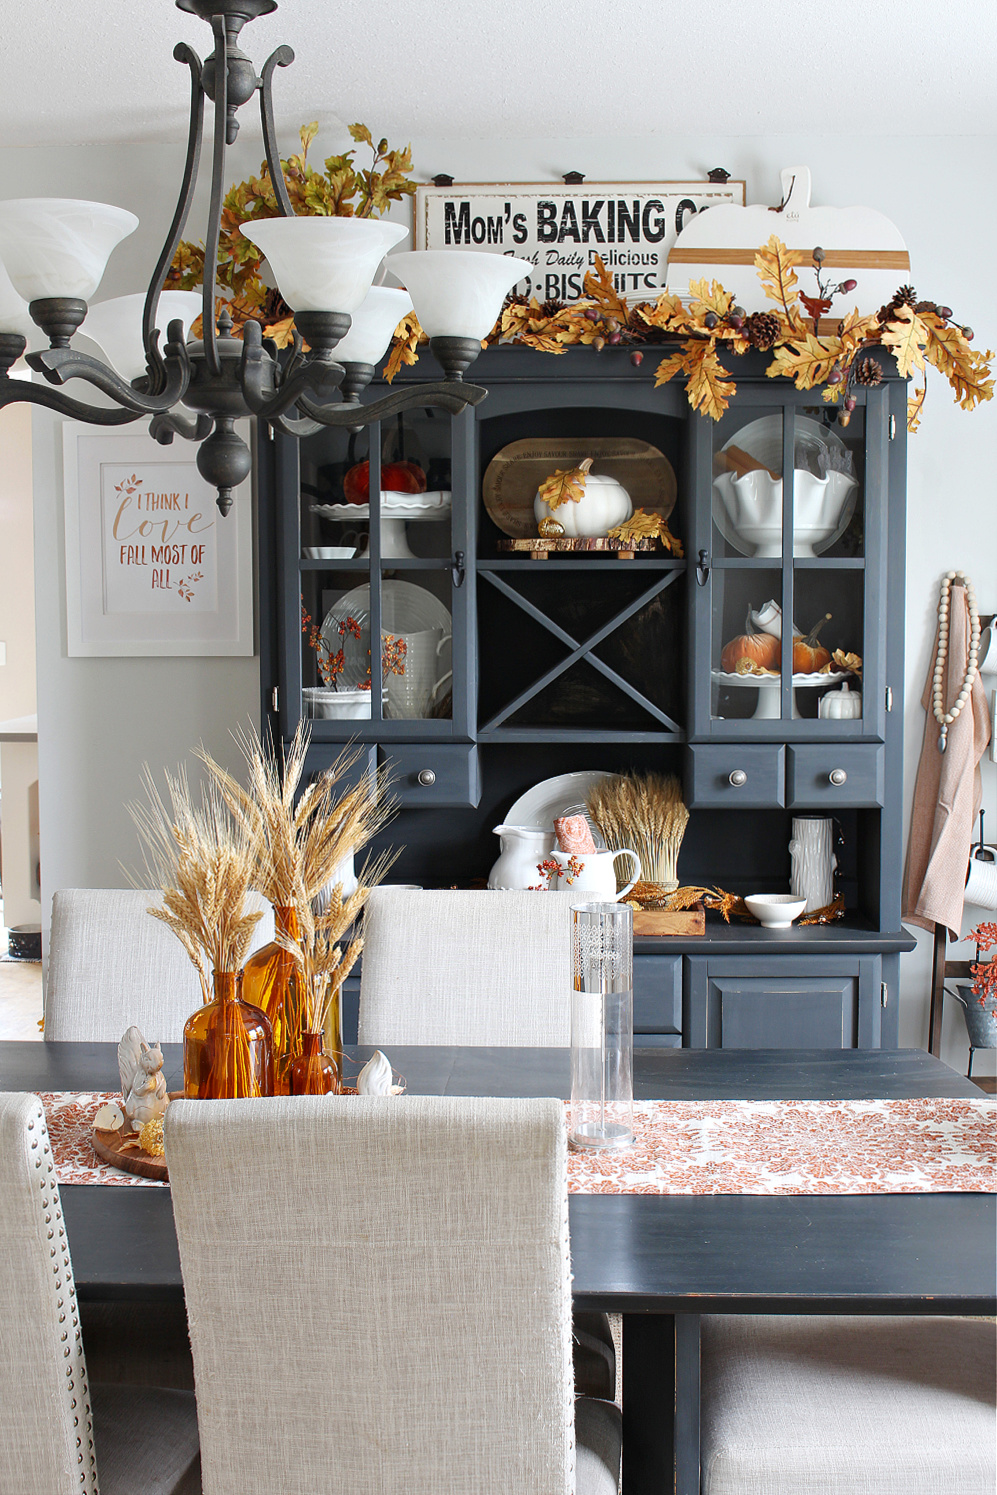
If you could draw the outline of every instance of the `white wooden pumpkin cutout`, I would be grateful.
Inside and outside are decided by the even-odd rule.
[[[744,207],[721,204],[695,214],[679,234],[668,258],[667,289],[687,299],[689,282],[701,278],[718,280],[748,312],[775,310],[775,304],[767,298],[754,268],[754,252],[774,234],[789,248],[810,251],[817,246],[824,248],[823,276],[832,286],[853,278],[857,283],[854,291],[836,296],[827,320],[835,324],[856,306],[861,314],[871,313],[890,300],[896,288],[910,278],[910,257],[898,228],[882,213],[866,207],[810,207],[811,175],[807,166],[785,168],[781,173],[783,204],[778,212],[760,203]],[[817,295],[816,277],[812,266],[797,266],[798,288],[810,296]]]

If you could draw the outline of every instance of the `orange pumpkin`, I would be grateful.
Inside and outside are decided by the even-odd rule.
[[[816,642],[817,634],[827,620],[833,616],[829,613],[817,621],[807,636],[794,638],[793,647],[793,673],[811,674],[818,672],[831,661],[831,653]]]
[[[745,633],[732,639],[724,646],[721,656],[721,666],[724,672],[735,673],[740,660],[746,660],[762,668],[779,670],[781,661],[781,640],[767,633],[750,633],[751,619],[749,610],[745,624]]]

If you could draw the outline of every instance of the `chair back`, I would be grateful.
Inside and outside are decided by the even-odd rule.
[[[421,1097],[304,1097],[267,1100],[175,1102],[166,1113],[166,1146],[193,1351],[205,1489],[216,1495],[271,1495],[275,1491],[430,1492],[471,1495],[520,1490],[536,1495],[566,1495],[575,1488],[565,1121],[559,1101]]]
[[[43,1108],[35,1095],[0,1092],[0,1313],[3,1323],[0,1368],[0,1495],[96,1495],[97,1485],[91,1413],[74,1281]]]
[[[564,1047],[570,1044],[571,904],[578,901],[573,894],[500,891],[413,891],[374,888],[365,910],[358,1041],[362,1044]]]
[[[159,891],[108,889],[65,889],[54,893],[45,998],[45,1039],[55,1041],[117,1042],[129,1025],[136,1024],[150,1042],[181,1042],[185,1021],[203,1001],[198,975],[178,940],[162,922],[149,916],[148,908],[162,901]],[[255,928],[253,950],[273,938],[273,919],[269,904],[254,892],[247,900],[247,908],[259,908],[264,915]]]

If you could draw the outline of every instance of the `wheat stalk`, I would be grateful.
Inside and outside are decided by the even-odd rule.
[[[642,881],[653,882],[668,892],[678,887],[677,860],[690,815],[681,798],[681,786],[676,776],[651,773],[643,775],[631,774],[607,777],[594,784],[587,798],[587,808],[601,831],[608,847],[614,851],[631,846],[640,859]]]
[[[234,972],[243,966],[261,912],[247,912],[244,905],[256,865],[255,836],[231,813],[217,786],[210,782],[202,788],[200,802],[195,804],[184,769],[165,775],[169,808],[159,791],[147,764],[141,774],[147,799],[127,805],[138,832],[143,851],[146,884],[163,888],[163,905],[147,910],[174,933],[197,969],[206,1001],[209,995],[209,971]]]

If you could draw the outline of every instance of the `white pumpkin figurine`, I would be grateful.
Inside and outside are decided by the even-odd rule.
[[[592,459],[586,459],[575,469],[553,475],[566,477],[565,488],[581,489],[580,498],[566,497],[552,509],[541,496],[545,483],[534,499],[534,511],[538,524],[545,519],[555,519],[562,527],[567,538],[605,538],[611,529],[629,519],[633,513],[633,505],[627,490],[613,476],[591,473]]]
[[[118,1045],[118,1060],[125,1117],[133,1132],[138,1133],[144,1124],[163,1115],[169,1103],[165,1080],[162,1073],[164,1061],[161,1046],[148,1044],[139,1029],[133,1025],[126,1031]]]
[[[819,713],[820,718],[825,720],[860,719],[862,715],[862,692],[852,690],[846,681],[840,689],[831,691],[824,695],[820,702]]]

